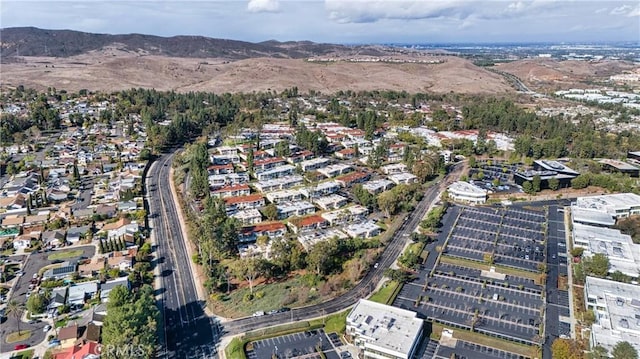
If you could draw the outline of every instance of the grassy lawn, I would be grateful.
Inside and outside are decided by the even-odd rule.
[[[51,254],[46,258],[49,260],[63,260],[71,258],[78,257],[82,255],[84,251],[79,249],[74,250],[58,251],[56,252]]]
[[[5,256],[9,256],[14,254],[14,249],[6,249],[8,250],[1,251],[0,254]]]
[[[390,305],[399,291],[401,287],[400,283],[396,281],[387,281],[382,287],[369,298],[369,300],[380,303]]]
[[[332,314],[326,317],[313,320],[309,322],[311,327],[321,327],[324,321],[324,330],[326,333],[330,333],[334,332],[339,334],[344,332],[346,328],[346,318],[351,309],[349,309],[338,313]]]
[[[33,357],[34,353],[34,349],[30,349],[22,351],[21,351],[11,356],[11,359],[30,359]]]
[[[15,332],[11,333],[6,336],[6,342],[9,344],[26,340],[27,339],[31,336],[31,332],[27,330],[23,330],[21,333]]]
[[[243,288],[232,291],[229,295],[223,295],[221,300],[215,300],[211,302],[212,310],[220,315],[231,318],[247,316],[257,311],[267,311],[284,307],[298,307],[320,303],[323,299],[317,290],[311,290],[307,284],[303,283],[302,276],[297,276],[287,281],[256,285],[253,291],[254,298],[248,301],[244,301],[245,295],[251,294],[249,288]],[[314,288],[320,288],[323,283],[318,283]]]
[[[534,346],[529,346],[512,342],[505,340],[484,335],[479,333],[471,332],[466,330],[449,328],[438,323],[433,323],[432,330],[432,338],[439,338],[442,331],[445,328],[453,330],[453,336],[454,338],[491,347],[510,352],[525,356],[534,357],[538,357],[538,348]],[[437,333],[437,337],[433,335]]]

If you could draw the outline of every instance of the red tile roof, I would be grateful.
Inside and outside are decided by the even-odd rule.
[[[323,223],[327,222],[324,218],[318,215],[313,215],[308,217],[293,219],[290,222],[297,227],[304,227],[316,224]]]
[[[224,199],[226,205],[229,205],[241,203],[255,202],[263,199],[264,197],[260,194],[255,194],[251,195],[234,197],[229,197]]]
[[[241,229],[241,233],[247,235],[247,234],[264,232],[271,231],[282,230],[286,229],[285,225],[280,222],[262,222],[252,226],[244,227]]]
[[[248,184],[237,184],[239,185],[226,186],[212,192],[213,193],[222,193],[240,190],[250,190],[250,188]]]

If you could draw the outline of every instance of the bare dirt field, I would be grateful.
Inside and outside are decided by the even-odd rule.
[[[400,63],[309,62],[299,59],[258,58],[234,61],[214,59],[177,58],[147,55],[122,51],[115,48],[108,48],[68,58],[34,57],[21,57],[22,62],[2,64],[0,71],[1,86],[23,86],[39,89],[50,87],[72,91],[83,89],[106,91],[115,91],[134,87],[153,88],[160,90],[231,92],[244,92],[274,90],[278,91],[296,86],[303,91],[312,90],[328,93],[344,90],[405,90],[409,92],[510,93],[515,92],[502,77],[474,65],[469,61],[455,57],[440,57],[445,62],[438,64]]]
[[[498,69],[512,74],[518,77],[527,84],[537,89],[560,90],[574,87],[581,88],[590,87],[586,82],[607,80],[612,75],[618,74],[638,68],[638,66],[630,62],[618,61],[600,61],[596,62],[569,60],[567,61],[558,61],[551,59],[529,59],[496,65]]]

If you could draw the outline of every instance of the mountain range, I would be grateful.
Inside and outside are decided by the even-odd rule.
[[[380,46],[351,46],[315,43],[307,41],[283,42],[272,40],[259,43],[195,36],[179,36],[167,37],[139,34],[124,34],[118,35],[89,33],[70,30],[48,30],[31,27],[0,28],[0,56],[3,62],[10,61],[18,56],[70,57],[116,44],[120,50],[152,55],[189,58],[222,58],[233,60],[261,57],[297,59],[334,53],[354,53],[375,56],[385,53]]]

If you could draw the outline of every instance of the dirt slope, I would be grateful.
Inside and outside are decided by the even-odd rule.
[[[155,88],[159,90],[231,92],[245,92],[267,90],[281,90],[295,86],[304,91],[311,89],[328,93],[340,90],[372,90],[383,89],[415,91],[474,93],[501,93],[514,91],[501,77],[476,66],[468,61],[454,57],[438,57],[446,62],[439,64],[399,63],[362,63],[340,62],[321,63],[295,59],[256,58],[229,62],[219,59],[201,59],[155,56],[123,51],[115,46],[67,58],[23,57],[19,63],[3,64],[0,73],[1,85],[16,86],[20,84],[30,87],[44,89],[50,86],[73,91],[85,88],[92,90],[113,91],[135,87]]]

